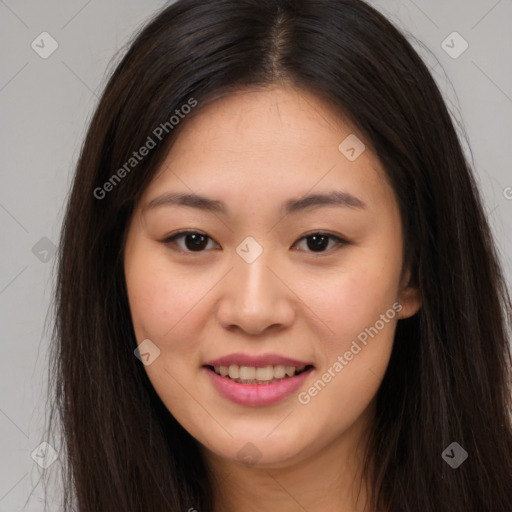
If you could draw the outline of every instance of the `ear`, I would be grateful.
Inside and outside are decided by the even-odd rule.
[[[399,302],[402,306],[397,318],[402,319],[411,317],[418,312],[422,304],[420,289],[410,284],[411,278],[411,272],[408,268],[403,277],[400,287]]]

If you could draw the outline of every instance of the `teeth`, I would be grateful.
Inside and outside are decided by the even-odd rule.
[[[286,366],[285,368],[286,374],[290,377],[292,377],[295,373],[295,367],[291,366]]]
[[[273,366],[266,366],[264,367],[258,367],[255,372],[255,376],[256,380],[263,381],[269,381],[273,379],[274,377],[274,371]]]
[[[278,366],[274,366],[274,377],[279,379],[284,377],[286,373],[286,371],[285,366],[281,365],[276,365]]]
[[[229,366],[229,368],[228,373],[230,378],[234,379],[239,378],[239,366],[233,364]]]
[[[240,366],[233,364],[229,366],[214,366],[214,372],[224,377],[228,377],[239,382],[250,383],[264,382],[268,383],[277,380],[289,377],[293,377],[296,373],[302,372],[305,368],[305,366],[297,367],[292,366],[276,365],[275,366],[269,365],[261,367]]]
[[[256,375],[256,367],[240,366],[239,369],[239,378],[243,380],[254,380]]]

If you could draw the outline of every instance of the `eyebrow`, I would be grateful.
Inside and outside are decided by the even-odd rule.
[[[329,193],[322,193],[306,195],[298,199],[291,199],[285,202],[283,206],[284,213],[287,215],[314,208],[333,206],[360,209],[365,209],[366,205],[362,200],[347,192],[341,191],[333,191]],[[221,201],[192,193],[176,193],[168,192],[156,197],[147,203],[143,210],[150,210],[165,206],[182,206],[194,208],[213,213],[228,215],[228,210],[226,204]]]

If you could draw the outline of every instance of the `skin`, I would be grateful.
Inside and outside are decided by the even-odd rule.
[[[216,478],[216,511],[363,511],[369,495],[360,487],[362,448],[375,413],[375,396],[388,364],[397,320],[415,314],[421,306],[418,290],[408,286],[409,271],[403,267],[401,222],[397,201],[380,163],[368,146],[355,161],[348,160],[337,147],[350,133],[365,141],[347,121],[337,116],[323,99],[310,93],[282,85],[265,89],[240,91],[209,104],[195,116],[183,121],[184,125],[162,168],[144,193],[129,226],[124,253],[125,275],[137,343],[149,338],[161,352],[145,370],[161,400],[178,421],[198,442]],[[250,407],[233,403],[216,392],[203,365],[214,358],[237,352],[255,355],[272,353],[312,362],[315,368],[301,388],[280,402],[268,406]],[[307,405],[299,402],[297,393],[307,391],[350,347],[358,334],[374,324],[396,302],[403,307]],[[346,191],[363,201],[367,207],[320,206],[284,216],[281,205],[287,200],[334,190]],[[189,206],[167,205],[147,209],[148,202],[169,191],[204,195],[225,202],[229,215],[204,211]],[[190,250],[194,243],[185,237],[165,244],[162,240],[183,228],[207,233],[202,252]],[[235,249],[249,235],[261,245],[263,253],[251,264],[240,257]],[[339,246],[333,238],[317,253],[304,236],[316,231],[328,232],[349,242]],[[244,464],[237,454],[249,441],[257,448],[260,458],[255,465]]]

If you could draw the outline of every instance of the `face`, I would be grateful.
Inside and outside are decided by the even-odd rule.
[[[407,286],[409,272],[402,266],[403,241],[398,203],[377,158],[364,143],[363,137],[315,95],[290,88],[241,91],[210,104],[184,125],[162,168],[145,191],[129,225],[124,254],[125,276],[137,344],[144,342],[147,375],[164,404],[181,425],[214,457],[274,468],[298,462],[340,441],[370,422],[377,391],[389,361],[397,320],[413,315],[420,306],[417,292]]]

